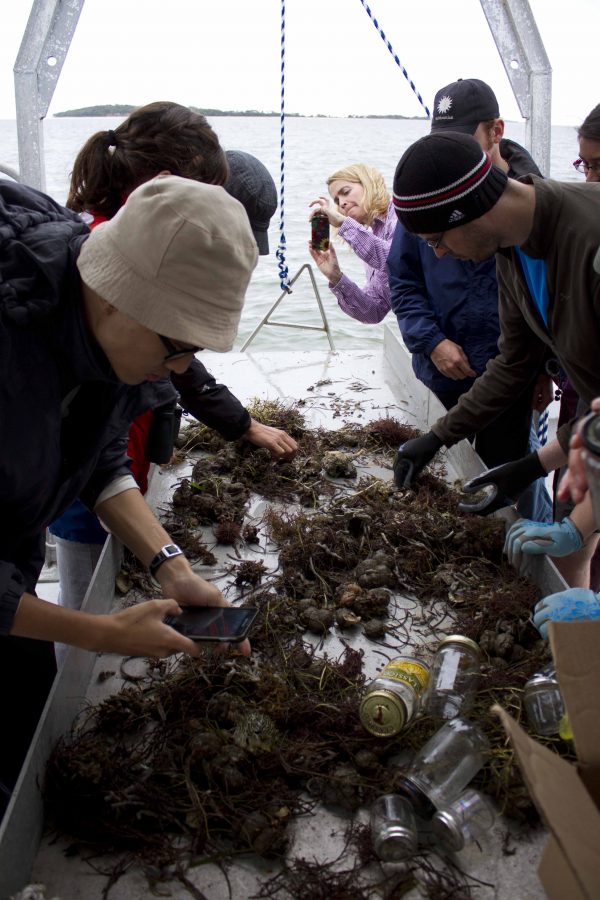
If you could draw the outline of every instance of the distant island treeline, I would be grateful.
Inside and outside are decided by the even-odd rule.
[[[58,112],[54,113],[54,117],[99,117],[116,116],[120,117],[129,115],[138,106],[127,104],[103,104]],[[194,112],[209,117],[227,116],[266,117],[279,117],[280,113],[276,112],[265,112],[254,110],[223,110],[190,106],[189,108]],[[377,114],[375,115],[352,115],[347,118],[390,119],[414,119],[425,118],[418,116],[406,116],[395,114]],[[298,113],[286,113],[286,117],[302,117],[329,118],[321,113],[314,116],[304,116]]]

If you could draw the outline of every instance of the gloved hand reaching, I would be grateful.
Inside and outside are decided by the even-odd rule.
[[[526,519],[516,521],[507,532],[504,550],[513,566],[518,569],[522,559],[522,554],[535,555],[546,554],[555,557],[561,557],[566,556],[582,548],[584,542],[581,533],[568,516],[561,522],[555,522],[550,524],[537,522]]]
[[[415,479],[443,445],[442,441],[431,431],[422,436],[408,441],[399,447],[393,465],[395,482],[398,487],[403,488],[410,487]]]
[[[547,474],[541,463],[537,452],[532,452],[523,458],[495,467],[472,479],[464,485],[462,490],[464,494],[475,493],[485,486],[492,486],[494,490],[485,501],[474,504],[464,500],[458,504],[461,511],[486,515],[516,502],[522,492],[533,482]]]
[[[600,618],[600,595],[589,589],[579,588],[572,588],[567,590],[550,595],[537,603],[534,609],[533,622],[544,639],[548,637],[547,629],[549,621],[579,621],[596,619]]]

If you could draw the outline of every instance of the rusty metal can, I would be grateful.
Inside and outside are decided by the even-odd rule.
[[[423,660],[407,656],[391,660],[368,686],[359,708],[359,713],[362,724],[370,733],[380,737],[390,737],[400,732],[414,717],[418,711],[420,703],[428,684],[430,671],[428,665]]]

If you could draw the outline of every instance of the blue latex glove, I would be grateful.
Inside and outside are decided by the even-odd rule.
[[[579,588],[572,588],[567,590],[550,595],[538,602],[534,608],[533,622],[543,638],[547,638],[547,629],[549,621],[565,621],[590,620],[600,618],[600,595],[589,589]]]
[[[561,557],[566,556],[582,548],[583,540],[581,533],[567,516],[562,522],[556,522],[549,524],[541,523],[526,519],[516,521],[507,532],[504,551],[515,568],[519,568],[523,554],[536,555],[546,554],[555,557]]]

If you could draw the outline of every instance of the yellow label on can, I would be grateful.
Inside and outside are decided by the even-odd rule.
[[[429,681],[429,669],[425,664],[415,660],[400,659],[389,661],[380,673],[378,677],[407,684],[420,696],[425,692]]]

